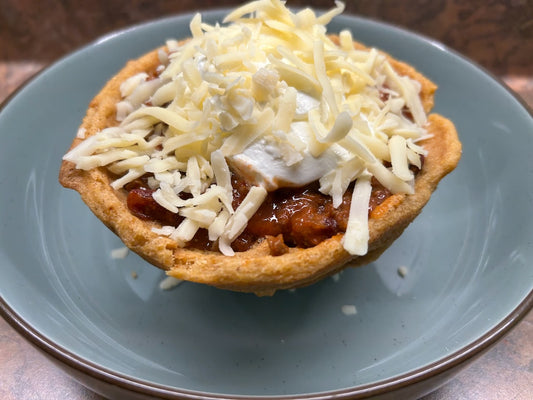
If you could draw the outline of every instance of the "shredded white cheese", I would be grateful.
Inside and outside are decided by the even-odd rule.
[[[407,266],[399,266],[397,270],[399,276],[403,278],[405,278],[409,272],[409,270]]]
[[[341,307],[341,311],[344,315],[348,316],[352,316],[357,314],[357,310],[355,305],[344,305]]]
[[[368,232],[368,205],[372,176],[394,193],[413,193],[413,174],[408,167],[421,165],[420,157],[426,151],[416,142],[428,136],[424,128],[426,117],[419,96],[420,84],[397,73],[382,54],[375,50],[355,50],[350,31],[341,31],[339,47],[326,34],[326,25],[344,10],[344,4],[338,1],[335,8],[319,16],[307,8],[296,13],[291,12],[282,0],[256,0],[237,8],[226,17],[223,24],[210,25],[203,22],[199,13],[190,22],[191,39],[184,42],[169,40],[165,50],[159,50],[158,76],[151,78],[144,72],[129,78],[120,85],[122,99],[116,106],[117,126],[104,129],[86,139],[84,129],[80,129],[77,136],[84,140],[63,157],[83,170],[104,166],[120,177],[111,184],[117,190],[148,173],[149,187],[155,190],[153,197],[161,206],[184,217],[179,226],[168,226],[152,229],[155,233],[169,237],[183,247],[199,229],[207,229],[210,241],[218,241],[220,251],[226,255],[234,255],[231,244],[246,227],[249,220],[265,199],[268,191],[283,185],[301,185],[320,178],[320,191],[332,197],[334,207],[339,205],[346,190],[355,181],[348,226],[343,241],[344,248],[351,254],[362,255],[367,252]],[[234,210],[230,167],[240,171],[247,169],[254,185],[240,206]],[[250,155],[264,152],[267,156],[250,161]],[[404,115],[405,108],[413,116],[413,122]]]
[[[166,276],[159,284],[159,288],[162,290],[170,290],[179,285],[184,281],[181,280],[170,276]]]
[[[85,139],[86,131],[86,129],[82,127],[83,128],[79,128],[79,130],[77,132],[76,137],[80,139]]]
[[[111,251],[110,255],[112,259],[122,259],[126,258],[127,254],[128,254],[129,250],[128,248],[123,246],[123,247],[118,248],[111,250]]]
[[[368,206],[372,189],[370,180],[371,178],[369,174],[362,174],[356,181],[353,191],[352,196],[350,209],[346,232],[342,239],[344,248],[351,254],[358,255],[365,255],[368,250],[368,241],[369,237],[368,224]]]

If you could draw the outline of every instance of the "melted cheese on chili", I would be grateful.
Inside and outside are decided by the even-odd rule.
[[[425,150],[415,143],[424,138],[426,118],[420,99],[418,82],[397,74],[383,55],[374,49],[362,51],[354,48],[351,34],[348,30],[340,32],[340,46],[335,45],[326,34],[326,24],[344,10],[344,4],[338,1],[335,8],[319,16],[308,8],[293,14],[281,0],[257,0],[240,7],[229,14],[222,25],[204,24],[199,13],[190,22],[191,38],[185,42],[167,41],[166,51],[160,50],[159,75],[151,80],[145,72],[131,77],[120,86],[122,99],[117,105],[117,126],[106,128],[87,138],[63,157],[85,170],[105,166],[120,177],[111,184],[116,190],[148,173],[154,199],[163,207],[184,217],[179,226],[153,229],[156,233],[169,236],[183,247],[201,227],[208,230],[210,240],[219,242],[219,250],[226,255],[233,255],[231,243],[246,227],[248,221],[265,199],[267,191],[283,186],[301,186],[318,179],[321,192],[332,197],[334,206],[338,206],[351,182],[356,180],[343,247],[351,254],[362,255],[367,252],[368,232],[368,205],[372,176],[393,193],[412,193],[414,177],[408,166],[420,164],[420,156]],[[233,209],[230,166],[255,185],[237,209]],[[404,117],[405,108],[413,118]],[[392,168],[384,167],[385,160]]]

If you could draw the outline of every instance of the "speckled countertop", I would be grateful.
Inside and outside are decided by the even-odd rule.
[[[533,108],[533,0],[484,1],[436,0],[347,0],[347,12],[396,24],[436,39],[472,59],[501,79],[529,105]],[[0,0],[0,103],[18,88],[25,80],[56,59],[106,33],[136,23],[172,14],[241,3],[237,1],[193,0],[168,1],[122,0],[96,0],[89,2],[70,0]],[[428,400],[469,399],[473,400],[510,399],[520,400],[533,399],[533,312],[530,312],[506,337],[445,386],[423,399]],[[34,399],[49,399],[94,400],[102,398],[89,391],[60,371],[10,327],[4,320],[0,318],[0,398],[5,400]],[[313,7],[330,7],[333,2],[319,0],[304,2],[292,0],[287,5],[309,5]]]

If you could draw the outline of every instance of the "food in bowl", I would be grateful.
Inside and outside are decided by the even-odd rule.
[[[130,62],[108,82],[92,102],[68,153],[64,156],[59,178],[62,185],[77,190],[86,204],[132,250],[173,277],[233,290],[271,296],[275,291],[309,285],[348,266],[363,265],[375,260],[403,231],[421,211],[442,178],[456,167],[461,155],[461,145],[452,122],[439,115],[431,114],[436,86],[414,68],[382,52],[355,42],[348,30],[329,36],[325,25],[345,8],[342,3],[319,16],[309,8],[293,14],[280,0],[259,0],[244,5],[229,13],[222,25],[203,24],[199,13],[190,22],[191,37],[182,41],[168,41],[166,45]]]

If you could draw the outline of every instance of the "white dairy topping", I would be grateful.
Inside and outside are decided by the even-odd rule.
[[[245,149],[243,153],[233,156],[230,161],[233,169],[248,181],[264,187],[269,191],[275,190],[281,187],[300,187],[310,183],[319,179],[336,166],[338,161],[337,155],[331,150],[326,151],[316,158],[308,153],[304,153],[302,160],[295,164],[290,166],[286,164],[281,155],[279,148],[271,144],[266,144],[262,140],[256,142]]]
[[[305,93],[300,91],[298,91],[296,95],[296,111],[295,109],[296,118],[305,118],[310,110],[320,107],[320,101],[316,99],[316,98]]]
[[[122,99],[117,105],[117,125],[88,136],[81,129],[77,137],[82,141],[63,158],[86,170],[104,166],[119,177],[110,185],[118,191],[128,183],[149,173],[148,184],[155,191],[153,198],[162,206],[184,217],[180,226],[153,228],[156,234],[170,237],[183,247],[199,229],[208,229],[209,240],[218,241],[222,254],[232,255],[231,242],[244,230],[249,219],[260,206],[268,191],[284,186],[301,186],[319,179],[321,193],[331,196],[335,207],[339,205],[348,186],[356,184],[343,246],[353,255],[366,254],[368,235],[367,211],[371,176],[394,193],[413,193],[413,177],[409,165],[420,165],[420,155],[425,151],[417,142],[426,137],[426,117],[419,96],[420,84],[397,73],[377,50],[356,50],[349,30],[339,33],[340,45],[335,44],[326,34],[325,24],[344,10],[344,3],[337,2],[335,8],[317,17],[309,8],[293,14],[281,0],[257,0],[239,7],[226,17],[227,25],[210,25],[203,23],[199,13],[190,22],[192,38],[182,43],[168,40],[166,50],[159,50],[159,76],[152,79],[144,72],[131,77],[120,85]],[[230,167],[255,185],[238,208],[233,210]],[[414,123],[403,114],[405,106],[412,115]],[[391,168],[384,167],[384,162],[391,163]]]
[[[269,192],[282,187],[301,187],[318,180],[335,168],[342,158],[347,156],[347,152],[341,147],[331,147],[321,153],[318,157],[314,157],[307,148],[301,153],[302,159],[293,165],[288,165],[277,142],[263,138],[249,145],[242,153],[232,156],[229,160],[232,168],[249,182],[265,187]],[[308,122],[298,121],[291,124],[291,132],[304,143],[308,143],[310,138],[313,134]]]

